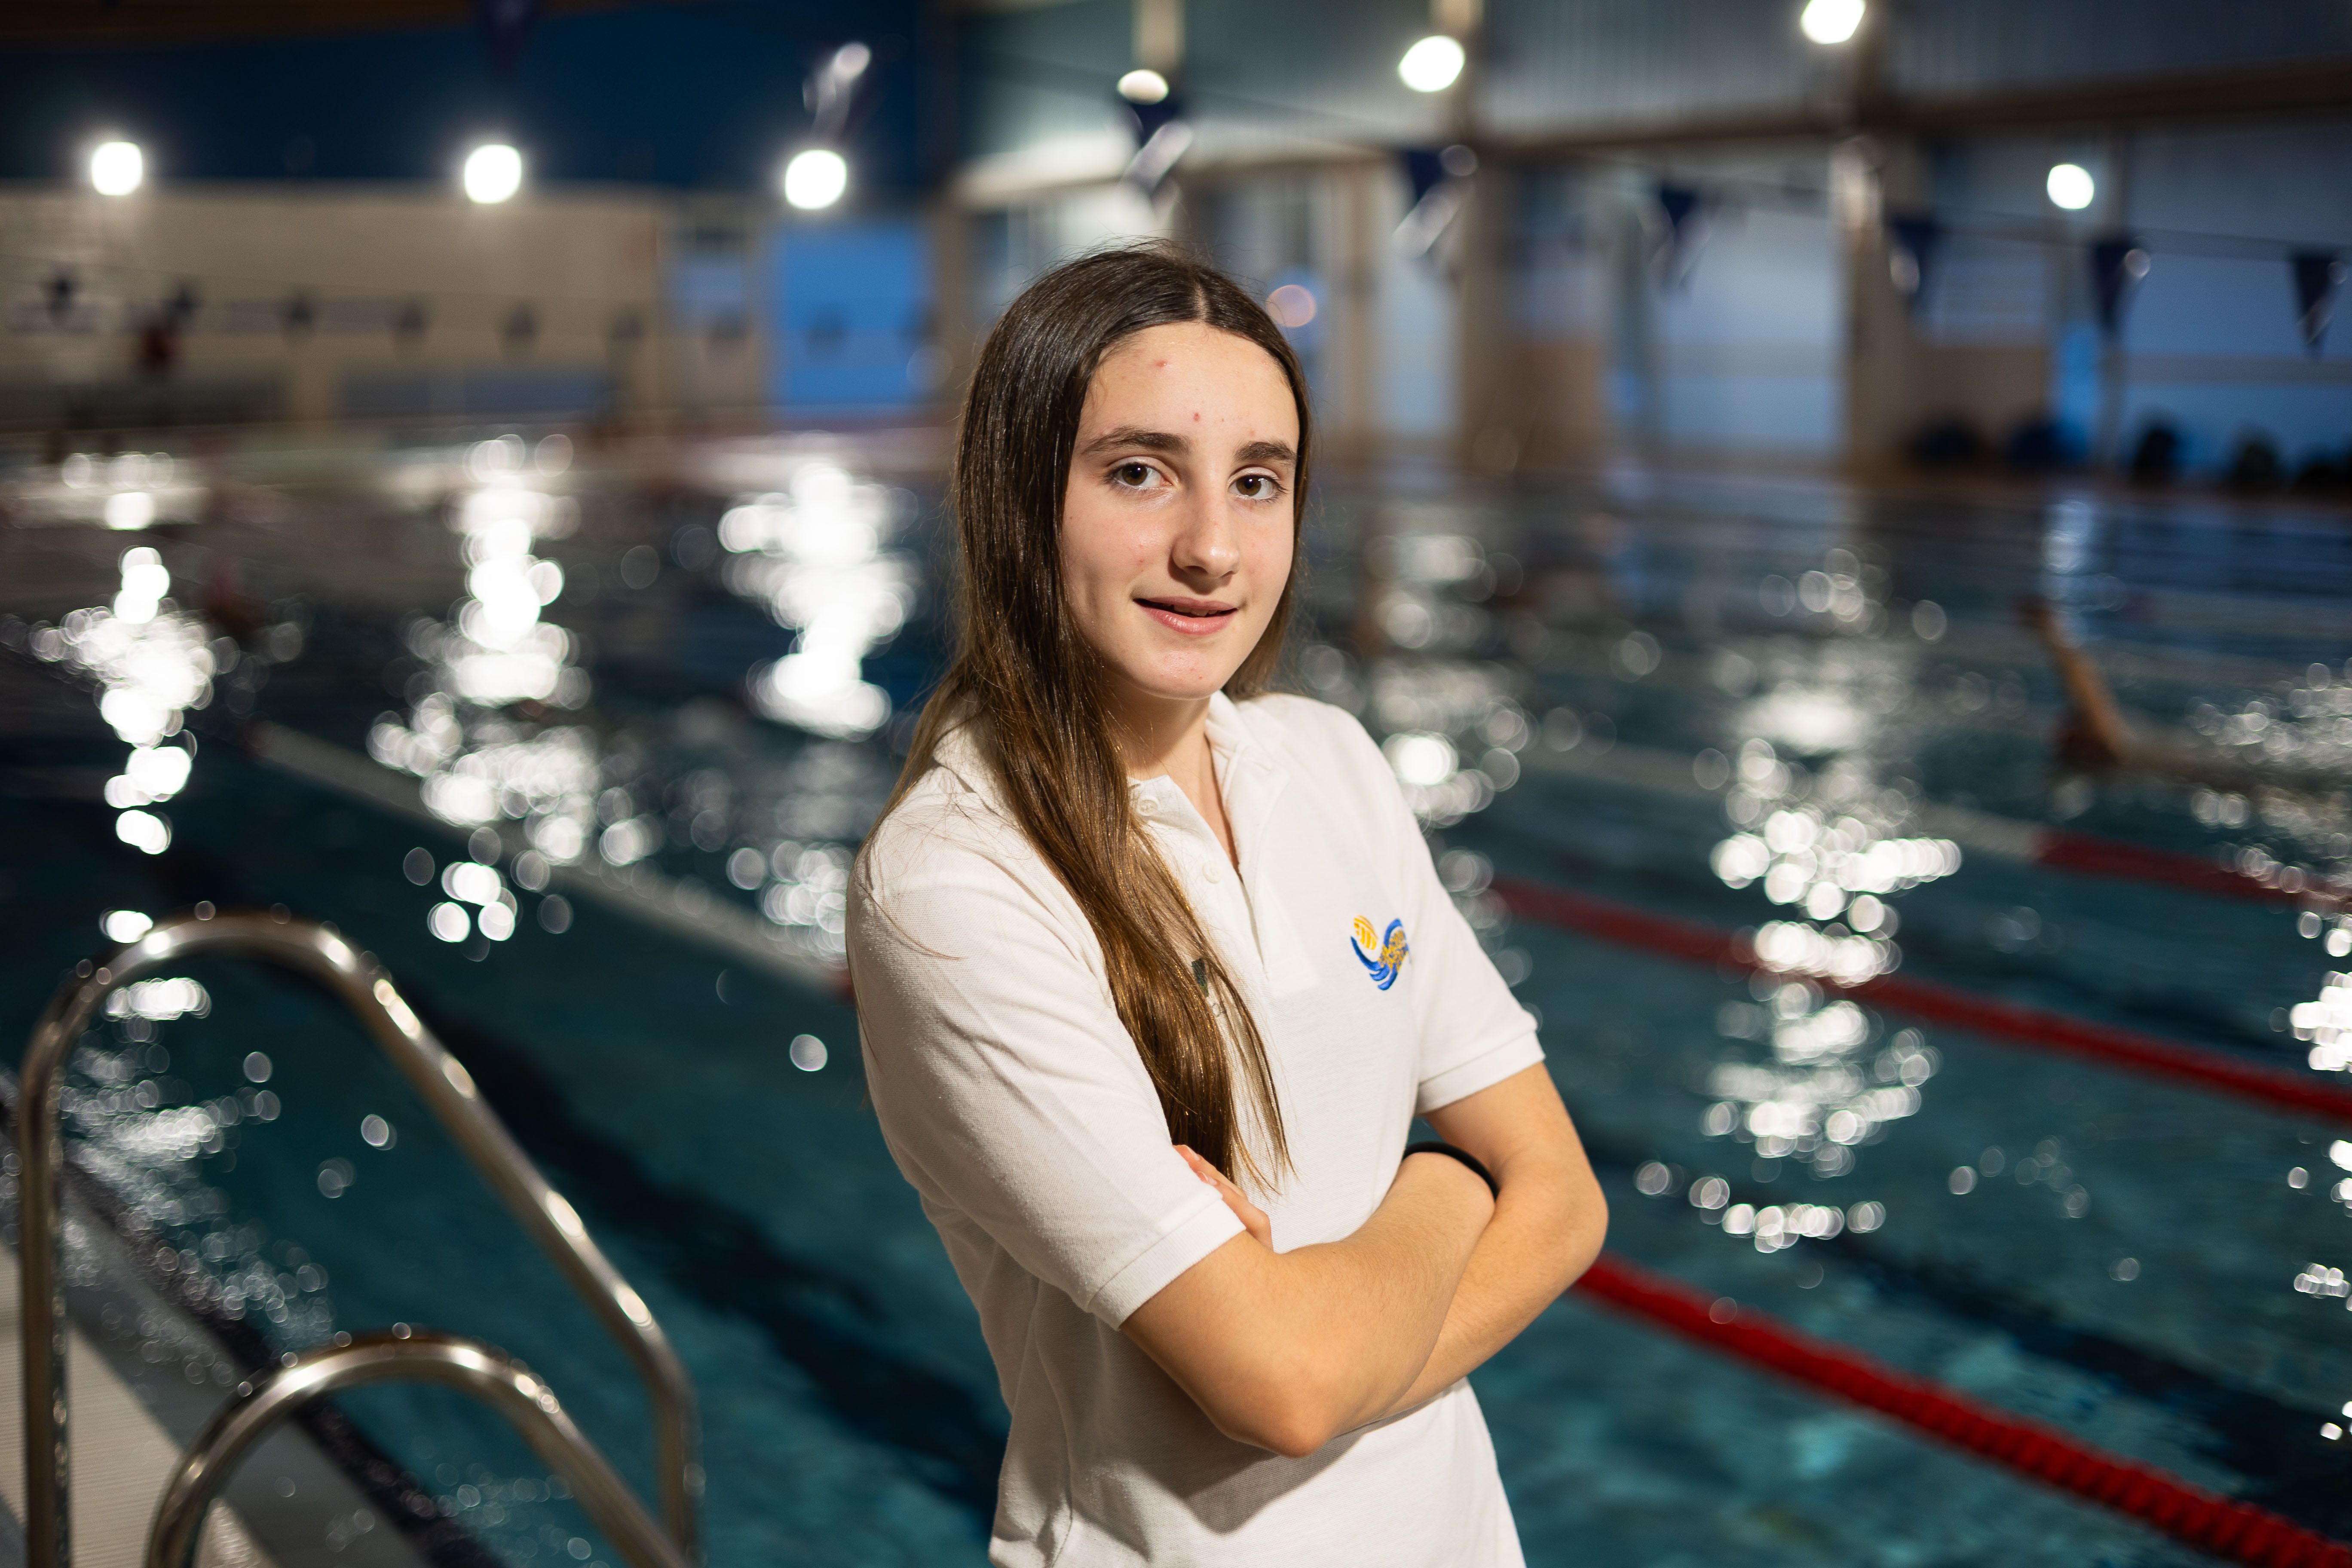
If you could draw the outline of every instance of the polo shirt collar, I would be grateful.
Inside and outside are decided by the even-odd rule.
[[[1243,853],[1245,872],[1257,857],[1266,824],[1287,782],[1287,773],[1255,732],[1252,717],[1221,690],[1211,697],[1207,721],[1208,734],[1226,810]],[[950,729],[938,742],[934,761],[959,779],[995,814],[1011,820],[994,769],[986,762],[974,724],[967,722]],[[1130,794],[1149,796],[1171,811],[1180,805],[1188,812],[1191,805],[1171,778],[1164,774],[1150,779],[1130,781]]]
[[[1224,805],[1241,854],[1244,879],[1254,882],[1271,816],[1288,782],[1288,773],[1257,731],[1257,721],[1220,690],[1210,699],[1208,732]]]

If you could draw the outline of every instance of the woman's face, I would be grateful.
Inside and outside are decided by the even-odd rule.
[[[1060,548],[1065,593],[1078,628],[1108,669],[1113,704],[1124,708],[1206,698],[1221,689],[1261,639],[1283,594],[1292,563],[1298,418],[1289,384],[1274,358],[1247,340],[1199,322],[1150,327],[1122,341],[1098,366],[1083,405],[1065,498]]]

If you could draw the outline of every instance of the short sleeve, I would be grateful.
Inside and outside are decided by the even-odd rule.
[[[1224,1203],[1174,1153],[1158,1097],[1109,996],[1084,918],[1041,866],[926,831],[901,807],[869,845],[866,872],[853,888],[848,945],[870,1091],[890,1149],[919,1192],[979,1226],[1019,1265],[1112,1327],[1244,1227]]]
[[[1344,760],[1371,816],[1374,837],[1402,901],[1410,951],[1405,974],[1420,1048],[1415,1112],[1424,1115],[1494,1085],[1544,1060],[1534,1018],[1517,1002],[1440,880],[1425,838],[1385,760],[1360,722],[1338,710],[1329,710]]]

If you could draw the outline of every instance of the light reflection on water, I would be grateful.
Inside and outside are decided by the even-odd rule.
[[[1907,673],[1879,655],[1849,654],[1846,638],[1879,642],[1895,623],[1885,603],[1888,574],[1843,547],[1827,550],[1819,570],[1764,576],[1756,595],[1767,615],[1810,619],[1823,636],[1798,653],[1776,651],[1762,665],[1727,647],[1710,671],[1713,683],[1740,700],[1720,748],[1703,751],[1691,765],[1701,786],[1719,792],[1733,832],[1710,852],[1717,877],[1733,889],[1758,882],[1795,917],[1757,930],[1755,1002],[1725,1005],[1717,1022],[1727,1040],[1768,1044],[1764,1060],[1735,1047],[1708,1074],[1702,1132],[1752,1144],[1759,1161],[1798,1160],[1822,1181],[1853,1173],[1858,1149],[1884,1139],[1890,1124],[1917,1114],[1939,1058],[1917,1027],[1887,1033],[1874,1010],[1826,994],[1814,980],[1855,986],[1895,966],[1896,901],[1904,891],[1959,869],[1958,847],[1912,828],[1917,784],[1892,773],[1884,721],[1903,700]],[[1505,632],[1515,653],[1539,662],[1552,641],[1544,616],[1516,595],[1526,569],[1457,530],[1457,514],[1437,509],[1389,509],[1388,528],[1367,550],[1359,615],[1360,658],[1330,643],[1306,646],[1297,667],[1310,691],[1357,711],[1372,730],[1417,815],[1434,831],[1457,826],[1520,781],[1524,749],[1605,754],[1617,731],[1609,713],[1553,707],[1538,721],[1528,664],[1475,657]],[[1643,1170],[1644,1192],[1685,1191],[1700,1216],[1763,1252],[1886,1223],[1884,1203],[1731,1205],[1727,1182],[1654,1163]],[[1478,879],[1460,898],[1512,983],[1527,980],[1525,953],[1506,945],[1507,921]],[[1616,679],[1637,683],[1659,671],[1665,654],[1656,637],[1634,626],[1612,634],[1605,652]]]
[[[730,555],[722,576],[729,590],[762,605],[779,625],[798,634],[791,653],[750,673],[749,687],[756,709],[772,720],[831,738],[855,740],[872,735],[890,719],[891,703],[883,689],[861,678],[861,661],[894,638],[916,610],[919,581],[913,557],[884,547],[913,513],[913,497],[875,483],[862,482],[836,462],[812,458],[796,468],[785,490],[746,497],[726,512],[718,529],[719,542]]]
[[[796,952],[836,964],[844,954],[848,871],[857,840],[870,824],[896,773],[895,761],[873,742],[893,716],[891,700],[882,687],[864,678],[863,661],[895,640],[920,607],[922,582],[914,554],[889,547],[915,519],[913,495],[858,476],[839,455],[814,454],[789,459],[782,487],[742,495],[723,513],[717,531],[722,584],[795,636],[790,652],[747,672],[745,688],[754,710],[779,725],[820,738],[799,750],[771,779],[736,811],[725,876],[733,886],[756,896],[758,910]]]
[[[520,821],[533,849],[552,864],[573,864],[586,851],[598,822],[599,772],[594,737],[587,726],[558,721],[558,714],[584,707],[591,696],[588,677],[575,663],[572,637],[541,616],[564,589],[561,566],[532,552],[538,540],[565,538],[577,527],[577,503],[544,487],[569,466],[569,444],[550,437],[530,457],[520,437],[509,436],[473,444],[462,463],[467,483],[450,498],[449,522],[466,566],[467,593],[445,620],[414,619],[405,627],[404,643],[430,675],[404,720],[386,714],[367,733],[372,757],[419,777],[425,807],[453,826],[480,828],[507,818]],[[482,866],[483,883],[436,908],[427,920],[436,936],[460,942],[478,925],[467,906],[501,912],[478,922],[482,935],[499,942],[512,934],[515,906],[493,868]]]
[[[1727,1003],[1717,1011],[1717,1031],[1726,1040],[1766,1044],[1764,1060],[1736,1045],[1720,1056],[1704,1087],[1715,1099],[1699,1116],[1702,1135],[1751,1143],[1760,1171],[1791,1157],[1824,1182],[1855,1175],[1864,1150],[1920,1112],[1941,1057],[1919,1026],[1892,1031],[1875,1008],[1828,994],[1815,981],[1855,988],[1899,966],[1900,896],[1961,869],[1964,856],[1957,843],[1916,830],[1920,792],[1906,726],[1894,721],[1919,680],[1917,647],[1940,639],[1948,625],[1941,607],[1926,602],[1900,619],[1885,601],[1891,574],[1850,548],[1833,546],[1815,570],[1761,578],[1755,599],[1769,616],[1811,616],[1810,644],[1776,643],[1756,658],[1726,647],[1715,657],[1713,683],[1733,700],[1722,742],[1694,758],[1693,775],[1704,789],[1722,791],[1724,816],[1735,830],[1707,854],[1714,877],[1731,890],[1753,887],[1792,914],[1753,930],[1753,1004]],[[1840,1208],[1795,1204],[1770,1225],[1727,1208],[1722,1227],[1764,1253],[1840,1233]],[[1888,1205],[1872,1199],[1843,1211],[1853,1230],[1876,1229],[1889,1222]],[[1889,637],[1906,619],[1914,638]]]
[[[1703,1135],[1750,1143],[1759,1162],[1800,1161],[1821,1181],[1851,1175],[1860,1149],[1884,1140],[1891,1124],[1916,1115],[1940,1058],[1918,1027],[1888,1032],[1875,1010],[1828,994],[1815,981],[1857,986],[1898,964],[1896,901],[1905,891],[1960,869],[1959,847],[1914,828],[1918,784],[1897,769],[1887,721],[1906,695],[1909,659],[1887,657],[1887,571],[1836,546],[1815,570],[1762,576],[1755,596],[1767,616],[1808,619],[1815,639],[1757,660],[1724,647],[1709,670],[1711,683],[1734,698],[1724,739],[1691,762],[1697,784],[1719,794],[1732,832],[1709,852],[1716,878],[1734,890],[1757,883],[1792,916],[1756,929],[1754,1002],[1725,1005],[1717,1028],[1733,1046],[1706,1077]],[[1371,728],[1416,813],[1433,830],[1459,826],[1520,780],[1520,753],[1532,742],[1554,753],[1605,753],[1617,731],[1610,714],[1555,707],[1535,721],[1528,662],[1538,666],[1554,641],[1541,607],[1490,606],[1499,586],[1517,587],[1526,568],[1453,528],[1456,515],[1433,509],[1390,509],[1390,528],[1368,549],[1360,602],[1379,651],[1360,661],[1332,645],[1307,646],[1297,665],[1311,691],[1356,710]],[[1884,1203],[1733,1205],[1726,1180],[1651,1163],[1641,1175],[1645,1194],[1685,1193],[1698,1215],[1763,1253],[1886,1223]],[[1665,649],[1647,630],[1620,627],[1606,641],[1607,664],[1618,682],[1638,683],[1660,671]],[[1485,911],[1482,933],[1514,984],[1528,978],[1498,912]],[[1528,663],[1475,658],[1500,634]],[[1943,634],[1940,609],[1923,629]]]
[[[2296,934],[2319,942],[2329,960],[2352,956],[2352,813],[2343,789],[2328,795],[2307,787],[2263,789],[2248,794],[2199,787],[2190,806],[2200,822],[2221,827],[2264,826],[2288,858],[2275,857],[2269,843],[2246,844],[2237,851],[2235,865],[2242,875],[2292,898],[2297,905]],[[2198,701],[2188,715],[2189,730],[2239,761],[2291,771],[2302,778],[2352,775],[2352,659],[2339,672],[2315,662],[2283,690],[2250,698],[2228,711],[2209,701]],[[2352,1072],[2352,973],[2332,970],[2323,976],[2317,994],[2283,1009],[2294,1038],[2308,1045],[2307,1064],[2316,1071]]]
[[[507,941],[523,910],[515,893],[546,889],[553,869],[582,865],[625,872],[685,850],[721,858],[724,881],[750,894],[788,952],[834,963],[842,956],[847,863],[896,770],[869,740],[891,717],[887,694],[861,676],[862,661],[898,635],[919,603],[913,557],[884,548],[913,513],[913,500],[821,457],[797,459],[783,489],[744,496],[720,520],[721,583],[796,635],[792,652],[747,672],[745,689],[753,710],[799,740],[782,758],[760,746],[722,703],[697,698],[656,722],[597,710],[574,635],[545,617],[564,594],[562,566],[532,552],[538,541],[566,539],[577,525],[577,505],[548,489],[570,457],[505,436],[467,448],[447,512],[466,564],[467,594],[444,620],[411,620],[404,643],[426,669],[405,715],[383,715],[368,733],[370,754],[418,777],[425,805],[447,824],[477,829],[470,859],[439,869],[444,900],[427,911],[427,928],[444,942]],[[658,575],[658,557],[640,545],[623,557],[622,581],[641,590]],[[528,846],[501,876],[499,822],[516,822]],[[570,923],[569,904],[551,895],[541,902],[540,923],[558,931]],[[711,895],[690,872],[675,886],[681,910]],[[434,878],[429,856],[412,881]]]
[[[426,928],[440,941],[504,942],[513,935],[523,907],[496,867],[503,844],[493,825],[515,819],[531,847],[514,859],[512,879],[528,892],[546,889],[549,866],[580,861],[597,829],[601,778],[593,731],[558,716],[585,707],[592,690],[570,633],[542,616],[564,591],[562,566],[533,552],[537,541],[567,538],[578,526],[577,502],[547,488],[571,466],[571,444],[561,436],[543,438],[533,449],[511,435],[475,443],[466,450],[447,514],[466,571],[466,594],[445,620],[412,619],[404,629],[405,647],[427,671],[404,720],[385,714],[368,730],[367,747],[374,760],[417,776],[425,808],[452,826],[474,829],[468,847],[477,858],[452,862],[440,874],[446,900],[426,912]],[[550,896],[538,908],[541,927],[560,933],[571,923],[568,902]],[[404,868],[420,886],[433,878],[430,857],[419,849]]]
[[[110,994],[100,1024],[72,1051],[59,1101],[66,1124],[78,1147],[77,1161],[170,1239],[178,1255],[171,1270],[201,1304],[232,1321],[257,1317],[279,1343],[299,1346],[316,1342],[332,1331],[334,1316],[326,1270],[293,1243],[273,1239],[267,1226],[234,1214],[228,1194],[207,1180],[205,1160],[226,1158],[227,1170],[250,1126],[277,1121],[283,1110],[276,1093],[257,1086],[268,1077],[266,1058],[247,1073],[254,1081],[237,1091],[202,1100],[176,1076],[159,1024],[210,1013],[211,998],[200,984],[185,977],[157,977],[136,983]]]
[[[1941,1058],[1918,1026],[1901,1028],[1879,1045],[1887,1026],[1876,1010],[1849,999],[1828,1001],[1811,980],[1857,987],[1899,966],[1897,900],[1909,890],[1961,870],[1964,853],[1951,839],[1919,832],[1918,723],[1907,711],[1923,682],[1922,650],[1944,638],[1950,622],[1941,605],[1923,599],[1904,617],[1884,600],[1892,576],[1881,563],[1835,546],[1818,570],[1762,580],[1757,600],[1769,616],[1811,613],[1816,640],[1811,648],[1773,647],[1759,661],[1726,650],[1717,656],[1717,683],[1729,693],[1754,692],[1733,709],[1723,749],[1702,751],[1693,767],[1703,786],[1724,789],[1724,814],[1737,830],[1710,851],[1710,868],[1727,889],[1759,886],[1767,899],[1802,918],[1767,921],[1753,932],[1756,1006],[1730,1004],[1719,1010],[1718,1031],[1727,1038],[1769,1041],[1769,1062],[1727,1055],[1707,1084],[1721,1098],[1702,1115],[1704,1134],[1752,1141],[1759,1162],[1797,1156],[1821,1179],[1850,1175],[1893,1123],[1918,1115]],[[2078,571],[2090,558],[2091,527],[2079,508],[2058,506],[2043,557],[2050,572]],[[2062,1213],[2077,1220],[2089,1212],[2090,1193],[2079,1184],[2061,1180]],[[1962,681],[1958,700],[1971,712],[1990,699],[1989,683]],[[1975,1190],[1978,1168],[1958,1166],[1945,1184],[1955,1196]],[[1759,1251],[1788,1245],[1805,1227],[1790,1224],[1771,1245],[1760,1225],[1751,1233]],[[1887,1220],[1886,1205],[1872,1204],[1873,1228]],[[2001,1152],[1987,1149],[1984,1162],[1998,1171]],[[2002,703],[2013,710],[2022,700],[2005,688]],[[2040,1168],[2029,1160],[2018,1167],[2022,1180]]]
[[[138,532],[163,523],[190,521],[203,515],[213,499],[210,488],[194,476],[190,466],[165,451],[133,451],[110,455],[78,451],[64,457],[51,471],[37,471],[0,487],[14,520],[37,526],[96,525],[113,531]]]
[[[1335,643],[1306,641],[1296,655],[1296,675],[1309,693],[1355,713],[1373,733],[1418,819],[1434,830],[1449,828],[1485,810],[1521,777],[1520,755],[1536,733],[1527,710],[1525,676],[1499,660],[1472,657],[1489,640],[1495,620],[1486,603],[1502,584],[1517,584],[1521,569],[1507,556],[1492,556],[1479,540],[1456,531],[1458,518],[1447,509],[1397,505],[1386,509],[1383,530],[1367,543],[1361,563],[1353,654]]]
[[[171,601],[172,575],[156,549],[138,545],[121,556],[121,586],[110,605],[73,611],[54,628],[36,628],[29,642],[36,657],[65,667],[100,685],[99,713],[115,735],[131,748],[121,772],[103,786],[106,804],[118,809],[116,836],[149,855],[160,854],[172,841],[169,819],[147,808],[169,801],[186,785],[194,758],[194,738],[184,735],[184,714],[211,702],[213,675],[236,658],[236,646],[226,638],[212,639],[202,618],[182,611]]]
[[[257,1214],[242,1206],[221,1180],[289,1109],[268,1085],[275,1072],[267,1054],[247,1052],[236,1089],[206,1097],[176,1074],[163,1026],[210,1016],[214,1000],[200,981],[161,975],[113,991],[96,1025],[71,1054],[60,1106],[77,1164],[104,1184],[146,1227],[142,1250],[168,1281],[168,1292],[208,1317],[252,1326],[273,1354],[349,1339],[337,1331],[339,1313],[330,1266],[290,1236],[279,1205]],[[461,1477],[446,1465],[424,1479],[445,1517],[457,1517],[508,1561],[589,1559],[565,1486],[544,1475],[505,1477],[472,1463]],[[252,1370],[235,1363],[205,1328],[171,1315],[120,1309],[110,1297],[99,1326],[159,1371],[225,1392]],[[314,1185],[320,1199],[341,1200],[362,1177],[352,1160],[335,1153],[317,1163]],[[338,1512],[326,1522],[326,1542],[338,1552],[377,1526],[381,1518],[365,1507]],[[107,1286],[101,1265],[69,1226],[66,1265],[69,1282]],[[353,1129],[365,1149],[386,1152],[400,1141],[390,1121],[371,1111]],[[292,1133],[310,1142],[320,1130],[314,1126]]]
[[[110,992],[91,1026],[68,1054],[58,1105],[78,1163],[166,1241],[155,1262],[201,1309],[233,1321],[253,1320],[283,1344],[309,1344],[332,1331],[327,1272],[300,1247],[234,1214],[230,1196],[208,1178],[210,1169],[229,1170],[249,1129],[277,1121],[283,1110],[260,1053],[248,1056],[246,1086],[206,1098],[173,1073],[165,1026],[211,1015],[215,1002],[205,985],[187,975],[148,976]],[[219,679],[228,678],[231,710],[245,713],[272,666],[300,657],[301,629],[240,601],[235,606],[251,646],[244,647],[174,598],[174,574],[205,559],[168,543],[130,547],[118,556],[119,586],[110,603],[70,611],[55,625],[11,623],[9,643],[95,689],[98,716],[129,752],[100,790],[121,841],[152,857],[172,847],[174,826],[163,810],[191,785],[198,748],[188,717],[211,706]],[[59,518],[126,532],[189,517],[204,491],[175,479],[173,460],[163,454],[127,453],[102,464],[79,454],[60,465]],[[109,1331],[137,1334],[145,1362],[181,1363],[191,1383],[234,1384],[237,1373],[203,1335],[142,1316],[136,1324],[108,1321]],[[153,928],[154,917],[138,909],[110,909],[98,921],[110,942],[134,942]],[[90,1283],[101,1266],[68,1226],[68,1279]]]

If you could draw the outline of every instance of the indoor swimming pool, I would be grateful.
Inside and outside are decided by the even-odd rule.
[[[2322,1093],[2299,1103],[2229,1081],[2352,1090],[2352,535],[2339,511],[2104,493],[1911,496],[1631,469],[1586,482],[1472,486],[1433,470],[1334,479],[1317,499],[1295,684],[1360,714],[1432,831],[1443,876],[1530,1009],[1611,1198],[1611,1252],[1702,1293],[2338,1540],[2352,1536],[2352,1133]],[[0,470],[1,1016],[21,1040],[62,973],[177,909],[285,906],[373,952],[675,1339],[700,1392],[711,1563],[920,1564],[980,1559],[1005,1419],[971,1310],[862,1100],[855,1015],[838,970],[848,859],[888,788],[943,635],[936,448],[911,436],[601,447],[546,433],[475,432],[392,447],[94,455]],[[246,964],[209,961],[125,991],[76,1053],[66,1110],[82,1169],[177,1251],[146,1283],[226,1336],[227,1361],[165,1316],[76,1300],[179,1442],[247,1361],[402,1321],[481,1337],[528,1361],[646,1496],[655,1477],[637,1376],[355,1025],[313,992]],[[2189,1563],[2210,1560],[2154,1529],[1573,1291],[1475,1378],[1530,1564]],[[352,1561],[618,1564],[529,1451],[451,1394],[380,1389],[346,1397],[347,1444],[420,1487],[434,1521],[394,1528],[400,1480],[306,1524]],[[2129,745],[2072,721],[2057,660],[2077,646],[2122,705]],[[232,1489],[261,1532],[297,1480],[267,1452]]]

